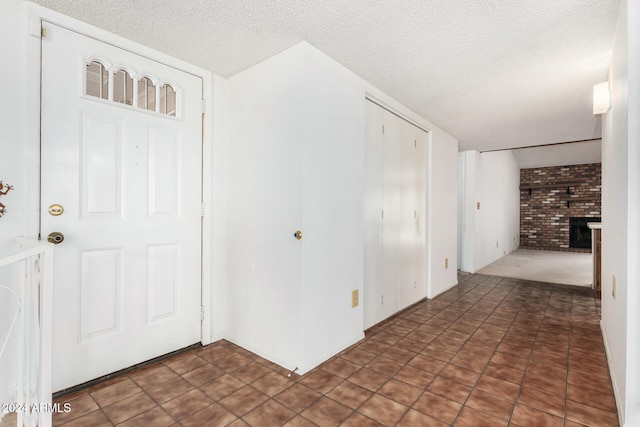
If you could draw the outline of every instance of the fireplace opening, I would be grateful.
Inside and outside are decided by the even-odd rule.
[[[591,249],[591,229],[588,228],[587,223],[592,222],[600,222],[602,218],[596,217],[571,217],[569,224],[569,248],[584,248]]]

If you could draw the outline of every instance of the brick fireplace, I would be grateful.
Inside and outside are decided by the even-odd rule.
[[[583,222],[600,222],[601,210],[601,163],[592,164],[539,168],[521,169],[520,178],[520,247],[526,249],[584,252],[590,252],[590,245],[584,240],[589,237],[577,227],[583,227]],[[580,242],[571,244],[571,237]],[[573,231],[570,232],[572,219],[574,224]]]

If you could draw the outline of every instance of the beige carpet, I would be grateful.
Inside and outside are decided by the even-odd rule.
[[[477,272],[479,274],[498,276],[542,282],[591,287],[593,282],[592,273],[592,254],[588,253],[558,252],[518,249]]]

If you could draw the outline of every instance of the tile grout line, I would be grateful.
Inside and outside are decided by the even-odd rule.
[[[244,384],[241,388],[248,387],[257,392],[266,395],[267,399],[240,416],[219,402],[239,390],[230,393],[219,399],[215,399],[204,393],[212,401],[205,407],[192,414],[186,415],[186,419],[217,404],[233,415],[235,420],[245,421],[246,416],[269,401],[282,406],[292,412],[294,416],[291,420],[297,417],[310,421],[301,414],[315,404],[320,398],[325,397],[333,402],[342,403],[327,395],[346,382],[363,387],[348,380],[350,377],[364,368],[377,359],[388,359],[394,362],[394,373],[389,375],[372,368],[367,368],[386,378],[375,390],[366,389],[372,394],[354,408],[348,407],[349,412],[345,420],[357,414],[372,420],[376,420],[358,411],[376,396],[380,396],[407,408],[399,415],[398,424],[413,410],[415,405],[437,378],[450,380],[471,388],[462,403],[437,394],[436,395],[461,405],[451,422],[456,421],[469,401],[481,378],[486,375],[511,384],[511,380],[495,377],[487,372],[493,358],[498,354],[500,345],[509,343],[523,327],[522,323],[530,316],[534,316],[540,302],[544,305],[542,316],[537,321],[535,332],[531,334],[530,348],[512,405],[507,422],[512,422],[518,400],[523,390],[524,379],[533,362],[536,345],[541,344],[542,359],[540,363],[556,365],[557,361],[555,351],[548,355],[551,359],[546,358],[546,347],[550,346],[553,341],[549,335],[549,327],[568,324],[567,346],[564,369],[565,367],[563,426],[568,422],[567,409],[569,382],[569,366],[571,362],[571,350],[577,338],[575,328],[576,316],[592,316],[591,310],[582,310],[583,305],[595,306],[595,313],[599,314],[597,302],[593,299],[583,301],[572,292],[568,292],[570,301],[560,298],[558,305],[553,303],[555,297],[565,295],[564,291],[557,296],[555,289],[526,288],[528,284],[517,281],[507,284],[505,277],[494,283],[494,276],[470,275],[468,279],[460,282],[455,292],[447,291],[430,300],[421,301],[373,326],[375,332],[349,348],[340,352],[324,363],[339,359],[358,365],[358,369],[345,377],[326,370],[323,363],[309,373],[317,369],[327,374],[339,378],[339,382],[324,392],[320,392],[320,397],[299,410],[294,410],[275,398],[297,384],[307,387],[302,381],[306,376],[299,376],[287,386],[271,395],[258,389],[252,384],[273,373],[282,374],[269,365],[259,362],[259,356],[253,354],[247,355],[231,342],[227,348],[229,353],[212,360],[203,357],[194,351],[187,353],[203,360],[206,365],[217,367],[216,361],[235,355],[247,357],[250,362],[234,369],[219,368],[224,375],[229,375]],[[459,379],[443,375],[443,371],[450,366],[465,370],[470,368],[458,364],[452,360],[463,353],[465,345],[482,347],[483,340],[489,345],[494,346],[481,370],[470,369],[478,376],[471,386],[466,383],[459,383]],[[419,370],[433,376],[424,386],[420,387],[416,398],[408,404],[403,403],[379,393],[383,388],[394,380],[411,387],[417,386],[396,377],[399,372],[408,367]],[[418,356],[433,358],[432,353],[439,348],[447,351],[446,360],[434,359],[444,365],[435,373],[409,364]],[[348,351],[356,349],[368,341],[386,345],[381,351],[379,346],[375,352],[363,349],[358,350],[370,355],[372,359],[361,364],[343,357]],[[241,379],[235,376],[234,372],[253,363],[259,363],[270,371],[254,379]],[[158,406],[177,423],[182,424],[154,398],[128,373],[125,377],[138,387],[154,404],[154,407],[120,422],[125,422],[154,410]],[[428,343],[408,337],[430,323],[438,328],[438,333],[432,333]],[[162,360],[158,366],[164,366],[179,378],[188,382],[192,389],[205,392],[200,388],[217,380],[222,375],[218,375],[204,384],[196,385],[187,380],[182,376],[201,368],[197,367],[181,375]],[[476,336],[482,328],[490,330],[498,325],[503,331],[503,325],[507,325],[497,341],[491,335]],[[433,342],[439,339],[449,340],[447,334],[451,334],[456,351]],[[88,396],[111,424],[115,425],[87,388],[84,394]],[[406,347],[397,347],[398,343],[405,339],[418,343],[419,350],[410,349],[410,341]],[[569,317],[558,315],[563,303],[570,304]],[[411,354],[385,354],[394,349],[399,349]],[[586,339],[593,328],[585,327],[583,333]],[[477,411],[493,417],[497,416],[481,409]],[[534,410],[553,415],[545,409],[534,408]],[[522,357],[509,352],[500,352],[513,357]],[[386,339],[383,333],[393,336],[394,341]],[[182,397],[185,393],[172,397],[169,401]],[[482,318],[480,323],[465,321]],[[500,394],[488,393],[499,398],[505,398]],[[531,305],[525,305],[529,298],[533,298]],[[464,341],[458,341],[457,337],[465,335]],[[439,297],[447,296],[440,305]],[[172,380],[172,378],[157,384],[158,386]],[[437,419],[430,414],[417,411],[422,414]],[[494,317],[502,307],[505,311]],[[512,312],[510,306],[517,307],[517,311]],[[581,345],[576,351],[583,353]],[[493,318],[497,323],[488,323]],[[416,317],[422,317],[422,321],[417,321]],[[483,308],[486,310],[474,310],[474,308]],[[475,354],[472,347],[469,354]],[[486,312],[487,307],[491,308],[491,312]],[[87,416],[92,411],[79,417]],[[318,390],[310,388],[317,394]],[[381,369],[387,368],[382,364]],[[536,391],[543,391],[536,387]]]

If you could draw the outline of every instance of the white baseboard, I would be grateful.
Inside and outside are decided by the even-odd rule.
[[[620,426],[624,426],[624,414],[620,406],[619,402],[621,401],[620,397],[620,393],[618,385],[616,381],[616,377],[613,373],[613,369],[611,363],[612,358],[610,353],[609,346],[605,329],[602,320],[600,322],[600,327],[604,343],[605,351],[607,358],[607,362],[609,370],[609,374],[612,384],[618,416]]]

